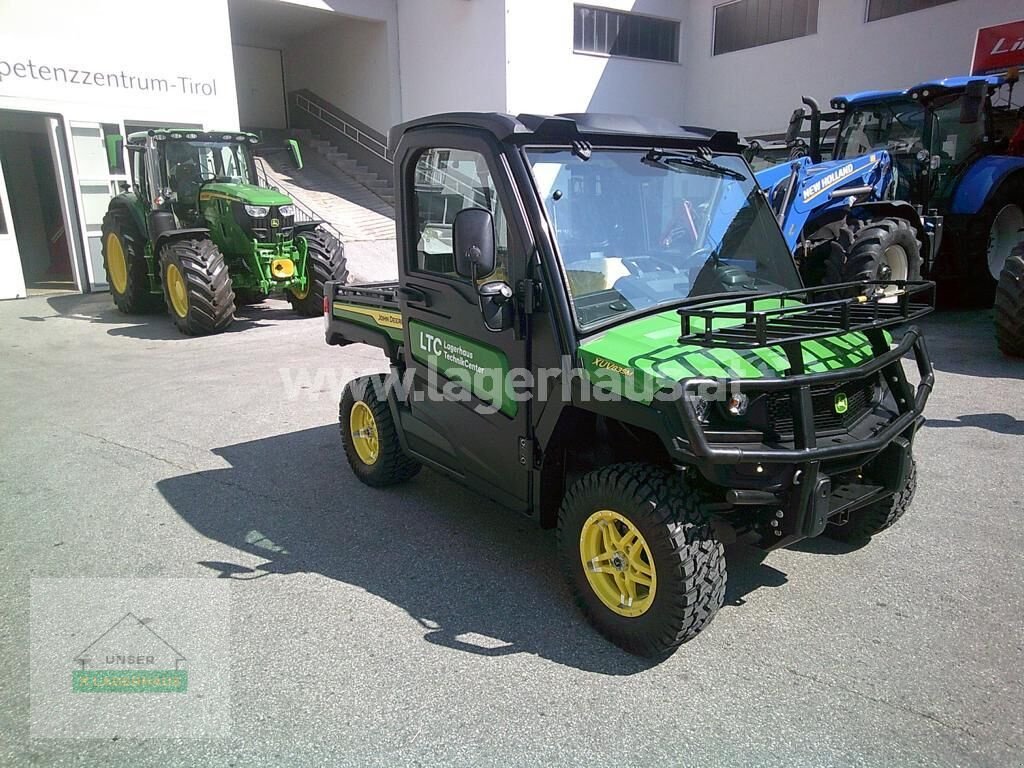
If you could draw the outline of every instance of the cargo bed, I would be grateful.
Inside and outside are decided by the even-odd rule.
[[[354,343],[365,343],[382,348],[392,360],[397,360],[403,341],[403,326],[398,297],[398,281],[389,281],[351,285],[343,285],[331,282],[324,284],[326,343],[341,346]]]

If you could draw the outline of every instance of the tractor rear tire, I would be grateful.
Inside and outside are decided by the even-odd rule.
[[[827,260],[825,268],[825,283],[835,283],[868,280],[920,280],[922,263],[921,244],[913,227],[904,219],[884,218],[866,222],[857,228],[845,226],[840,233],[839,240],[842,250],[836,250]]]
[[[356,477],[365,484],[374,487],[386,487],[407,481],[420,472],[421,465],[406,455],[401,446],[385,392],[386,379],[383,375],[354,379],[344,388],[339,405],[339,423],[346,457]]]
[[[632,654],[654,658],[666,656],[707,627],[724,602],[727,575],[724,552],[701,508],[701,494],[684,484],[677,473],[651,464],[629,463],[606,466],[583,475],[565,494],[558,516],[557,541],[562,568],[577,605],[593,626],[609,640]]]
[[[996,293],[994,313],[997,343],[1000,350],[1005,354],[1016,357],[1024,357],[1024,244],[1017,246],[1006,260],[1001,274]]]
[[[102,223],[102,256],[108,284],[112,298],[118,310],[125,314],[138,314],[157,311],[160,307],[159,296],[149,291],[148,267],[144,250],[145,239],[127,211],[115,209],[105,213]]]
[[[997,284],[1000,279],[1005,262],[1024,236],[1020,229],[1024,224],[1024,174],[1017,174],[1002,183],[978,213],[977,218],[981,223],[976,231],[983,239],[968,243],[970,262],[976,265],[968,294],[973,304],[984,307],[991,306]]]
[[[848,521],[841,525],[829,524],[825,532],[828,537],[844,542],[857,543],[867,542],[874,536],[891,527],[903,516],[910,506],[916,493],[917,479],[916,461],[911,459],[910,467],[903,487],[890,498],[851,512]]]
[[[288,298],[294,311],[306,317],[323,316],[323,292],[324,284],[329,281],[346,282],[349,274],[343,244],[327,231],[319,228],[299,235],[307,244],[306,269],[308,283],[304,293],[298,294],[293,291],[288,291]]]
[[[160,248],[161,274],[167,308],[178,329],[186,335],[206,335],[221,332],[232,323],[235,307],[233,290],[227,265],[222,254],[214,242],[208,239],[193,239],[184,238],[171,241]]]

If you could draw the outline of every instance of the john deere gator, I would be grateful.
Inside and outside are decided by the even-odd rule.
[[[130,157],[132,186],[112,199],[102,224],[102,253],[111,294],[118,309],[128,314],[147,312],[165,305],[178,329],[189,336],[221,332],[231,324],[236,306],[257,303],[276,291],[284,293],[297,313],[313,317],[322,313],[323,285],[328,280],[345,282],[348,273],[342,243],[324,229],[322,220],[299,220],[292,199],[277,190],[258,185],[253,152],[260,138],[245,132],[207,132],[179,129],[159,129],[131,134],[124,145]],[[297,167],[303,166],[297,143],[288,143]],[[110,150],[120,152],[120,142],[114,141]]]
[[[741,538],[769,550],[821,535],[862,543],[888,529],[908,510],[918,482],[912,446],[935,378],[922,334],[912,323],[932,310],[934,283],[917,280],[864,280],[835,286],[805,287],[771,209],[744,160],[736,134],[623,116],[459,113],[420,118],[392,129],[398,209],[398,281],[357,285],[327,285],[326,341],[332,345],[374,344],[386,352],[392,373],[357,377],[342,390],[339,413],[344,452],[357,479],[376,488],[411,480],[425,465],[556,531],[562,566],[576,601],[598,630],[631,653],[662,657],[706,627],[726,598],[726,542]]]

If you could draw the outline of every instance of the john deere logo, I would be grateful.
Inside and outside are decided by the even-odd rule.
[[[272,220],[271,218],[270,224],[271,228],[275,228],[279,227],[280,223],[280,222],[277,218],[273,218]]]
[[[843,414],[847,412],[849,407],[847,395],[844,393],[840,392],[835,395],[834,406],[835,412],[838,414]]]

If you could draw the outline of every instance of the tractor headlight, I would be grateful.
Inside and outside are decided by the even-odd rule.
[[[278,210],[279,214],[283,217],[292,217],[294,214],[294,206],[290,204],[278,206]]]
[[[255,206],[245,205],[244,208],[248,215],[254,218],[262,218],[268,216],[270,209],[268,206]]]

